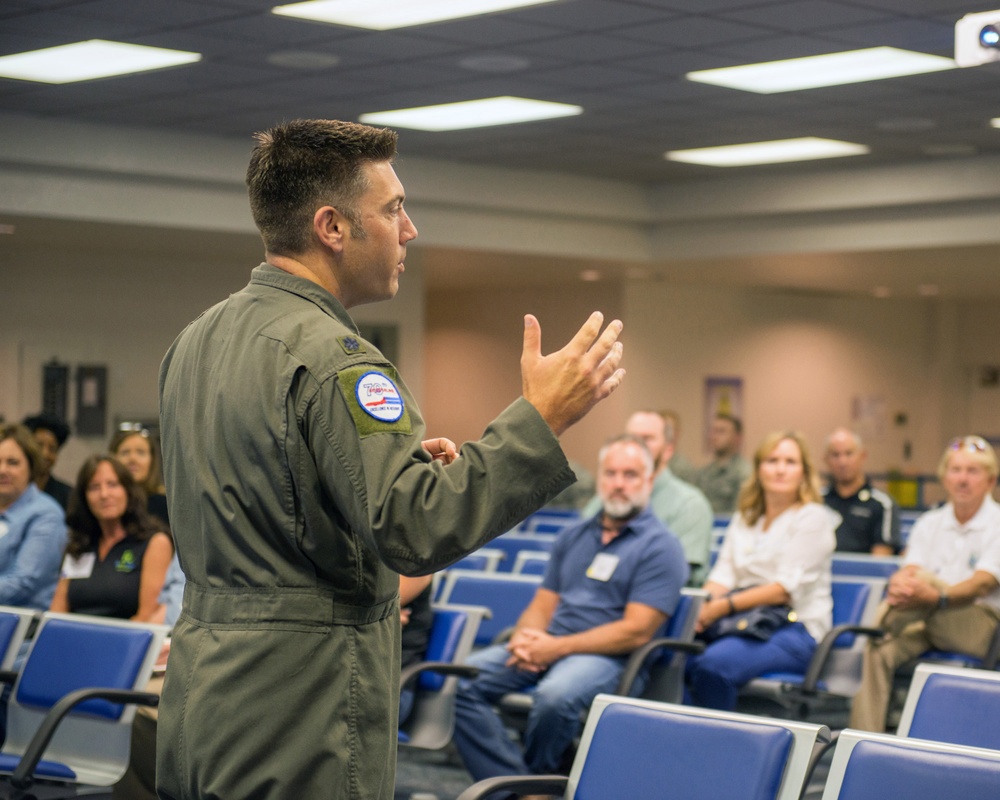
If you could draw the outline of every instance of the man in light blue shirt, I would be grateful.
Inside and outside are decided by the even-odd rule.
[[[55,500],[43,492],[32,482],[39,464],[39,456],[32,434],[21,425],[0,425],[0,604],[43,610],[49,608],[58,579],[67,533],[63,510]]]

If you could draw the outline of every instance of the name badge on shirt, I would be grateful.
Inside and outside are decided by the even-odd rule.
[[[64,560],[61,572],[61,577],[71,580],[89,578],[92,572],[96,562],[96,554],[92,552],[76,557],[67,556]]]
[[[588,568],[586,572],[587,577],[599,581],[606,582],[611,579],[619,562],[619,557],[609,553],[598,553]]]
[[[9,531],[9,526],[7,522],[3,520],[0,520],[0,538],[6,535]]]

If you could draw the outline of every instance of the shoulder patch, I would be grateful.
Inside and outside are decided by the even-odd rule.
[[[408,434],[412,432],[410,416],[404,399],[396,383],[398,379],[393,371],[374,369],[370,367],[356,367],[341,371],[337,377],[359,434],[363,437],[373,434],[390,432]]]
[[[337,340],[346,354],[350,355],[366,353],[367,349],[360,339],[355,336],[350,335],[338,337]]]

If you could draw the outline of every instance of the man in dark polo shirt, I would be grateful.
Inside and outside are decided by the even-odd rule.
[[[456,705],[455,742],[467,769],[476,780],[501,775],[556,773],[563,753],[580,730],[580,716],[598,693],[614,691],[630,652],[648,642],[674,611],[689,571],[683,548],[648,507],[654,476],[653,458],[641,439],[623,434],[601,449],[597,482],[602,505],[600,513],[562,531],[554,546],[543,583],[522,615],[508,644],[490,647],[467,661],[482,670],[477,678],[460,682]],[[524,751],[509,738],[494,705],[504,694],[526,690],[535,686],[534,701],[524,736]]]
[[[838,551],[869,553],[875,555],[893,555],[900,547],[898,507],[887,494],[871,486],[863,468],[867,454],[860,438],[854,431],[839,427],[826,440],[825,461],[831,476],[831,483],[825,490],[825,503],[839,514],[842,520],[836,531]]]

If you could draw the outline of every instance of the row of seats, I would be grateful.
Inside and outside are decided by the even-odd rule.
[[[483,780],[462,793],[458,800],[479,800],[498,790],[565,795],[566,800],[604,800],[611,797],[650,800],[668,795],[693,800],[797,800],[804,794],[818,754],[833,737],[824,726],[600,694],[594,702],[569,776],[521,776]],[[884,800],[889,797],[925,800],[960,797],[964,800],[993,800],[1000,785],[1000,751],[979,745],[943,743],[934,729],[924,730],[922,739],[846,730],[837,737],[834,756],[824,787],[823,800]],[[952,684],[961,683],[963,709],[990,705],[989,725],[966,718],[965,724],[978,730],[993,729],[997,713],[997,676],[966,671],[961,676],[945,675]],[[957,695],[935,694],[932,674],[912,701],[918,707],[953,703]]]
[[[118,781],[127,769],[132,720],[137,705],[156,706],[159,696],[141,690],[148,684],[168,630],[165,626],[74,614],[38,613],[14,607],[0,607],[0,680],[13,685],[8,703],[6,739],[0,752],[0,797],[9,799],[33,797],[31,786],[39,782],[72,788],[79,785],[108,787]],[[9,671],[28,637],[27,653],[19,672]],[[60,794],[47,790],[45,797],[74,796],[76,791]]]

